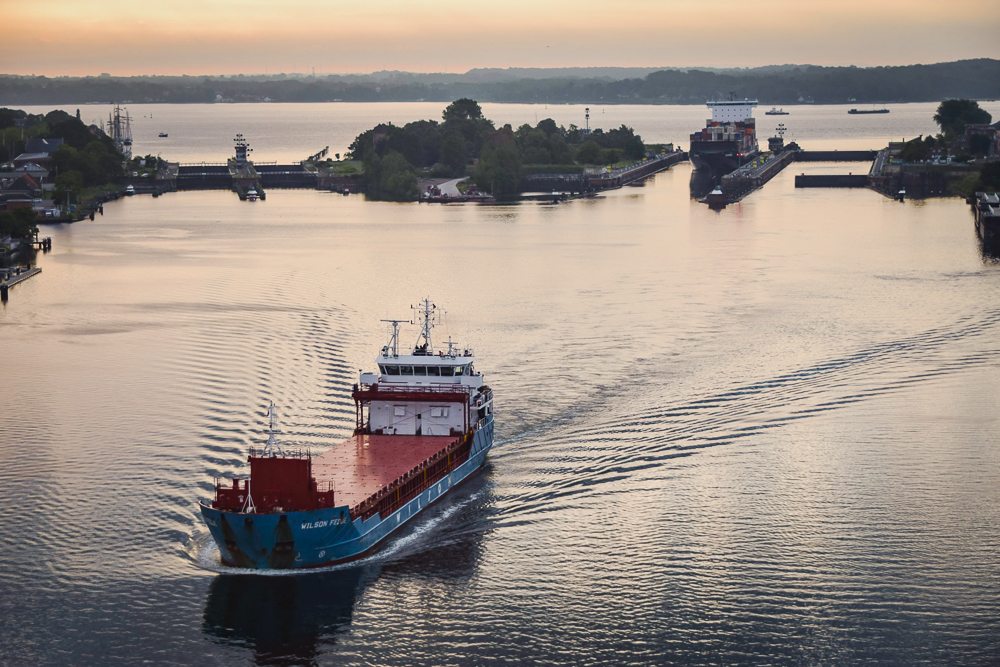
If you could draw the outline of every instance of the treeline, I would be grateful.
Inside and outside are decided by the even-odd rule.
[[[331,76],[131,77],[49,77],[0,76],[0,102],[23,104],[111,103],[117,101],[160,103],[257,102],[404,101],[446,101],[464,97],[491,102],[701,104],[707,99],[731,95],[755,98],[766,104],[874,102],[922,102],[951,98],[1000,99],[1000,59],[977,59],[934,64],[880,67],[773,66],[743,69],[666,69],[639,76],[623,76],[635,70],[622,70],[616,79],[614,69],[554,70],[546,77],[543,70],[471,71],[463,75],[396,73]]]
[[[480,189],[502,197],[517,192],[523,175],[532,171],[580,171],[584,165],[603,165],[642,158],[646,152],[643,140],[630,128],[625,126],[607,131],[599,129],[587,132],[573,125],[568,128],[558,125],[551,119],[543,119],[534,126],[526,124],[514,130],[509,124],[497,129],[492,121],[484,117],[480,105],[475,100],[464,98],[452,102],[443,112],[442,121],[420,120],[401,126],[381,124],[360,134],[349,147],[349,158],[363,162],[366,194],[373,199],[411,200],[417,197],[417,175],[456,177],[471,175]]]

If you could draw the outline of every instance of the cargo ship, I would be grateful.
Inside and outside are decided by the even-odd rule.
[[[705,104],[712,110],[712,117],[707,120],[704,128],[690,135],[689,156],[695,168],[696,175],[692,179],[692,190],[698,181],[710,186],[718,183],[722,176],[733,171],[754,158],[758,153],[755,119],[752,112],[758,101],[745,100],[709,101]]]
[[[891,112],[888,108],[878,108],[868,109],[850,108],[847,113],[851,115],[876,114],[886,114]]]
[[[411,354],[399,354],[399,327],[405,320],[383,320],[391,325],[391,336],[376,359],[378,372],[361,372],[352,392],[355,408],[354,435],[314,457],[309,451],[293,449],[277,442],[273,403],[269,413],[270,428],[266,446],[249,450],[249,473],[215,483],[215,499],[200,503],[200,512],[218,548],[223,565],[251,569],[286,569],[319,567],[355,560],[379,548],[388,537],[483,466],[493,442],[493,392],[474,365],[473,351],[459,348],[449,339],[446,348],[435,352],[431,338],[438,308],[426,298],[416,309],[421,331]]]

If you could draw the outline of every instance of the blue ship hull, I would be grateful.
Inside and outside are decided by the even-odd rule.
[[[223,564],[252,569],[285,569],[322,567],[357,559],[378,547],[383,541],[430,505],[469,477],[482,466],[493,443],[493,419],[491,415],[474,434],[472,446],[467,460],[384,518],[377,513],[366,519],[359,517],[352,520],[347,505],[308,511],[258,514],[218,510],[204,504],[200,505],[201,514],[219,548]]]

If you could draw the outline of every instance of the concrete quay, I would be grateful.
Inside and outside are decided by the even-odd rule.
[[[880,152],[873,150],[843,150],[821,151],[785,150],[780,152],[763,154],[750,162],[721,177],[719,187],[721,195],[715,193],[705,198],[705,202],[716,208],[737,202],[766,183],[791,164],[795,162],[877,162]],[[869,185],[869,176],[864,174],[824,175],[803,175],[796,176],[795,183],[797,187],[865,187]]]
[[[10,288],[36,275],[41,272],[41,268],[35,267],[24,269],[17,267],[18,268],[0,269],[0,301],[7,302]]]

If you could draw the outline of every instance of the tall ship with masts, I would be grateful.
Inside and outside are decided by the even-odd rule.
[[[131,159],[132,143],[131,118],[126,110],[117,103],[110,113],[107,124],[107,134],[113,141],[118,151],[127,159]]]
[[[412,352],[399,353],[400,320],[384,320],[391,325],[391,336],[376,359],[377,372],[362,372],[352,392],[356,411],[354,435],[316,456],[278,442],[272,403],[269,438],[263,449],[249,449],[249,473],[216,482],[214,499],[200,504],[201,513],[219,549],[223,565],[256,569],[283,569],[316,567],[354,560],[378,548],[391,534],[478,470],[483,464],[493,443],[493,392],[474,365],[474,353],[447,340],[447,346],[435,352],[432,337],[438,307],[425,298],[416,309],[421,331]]]

